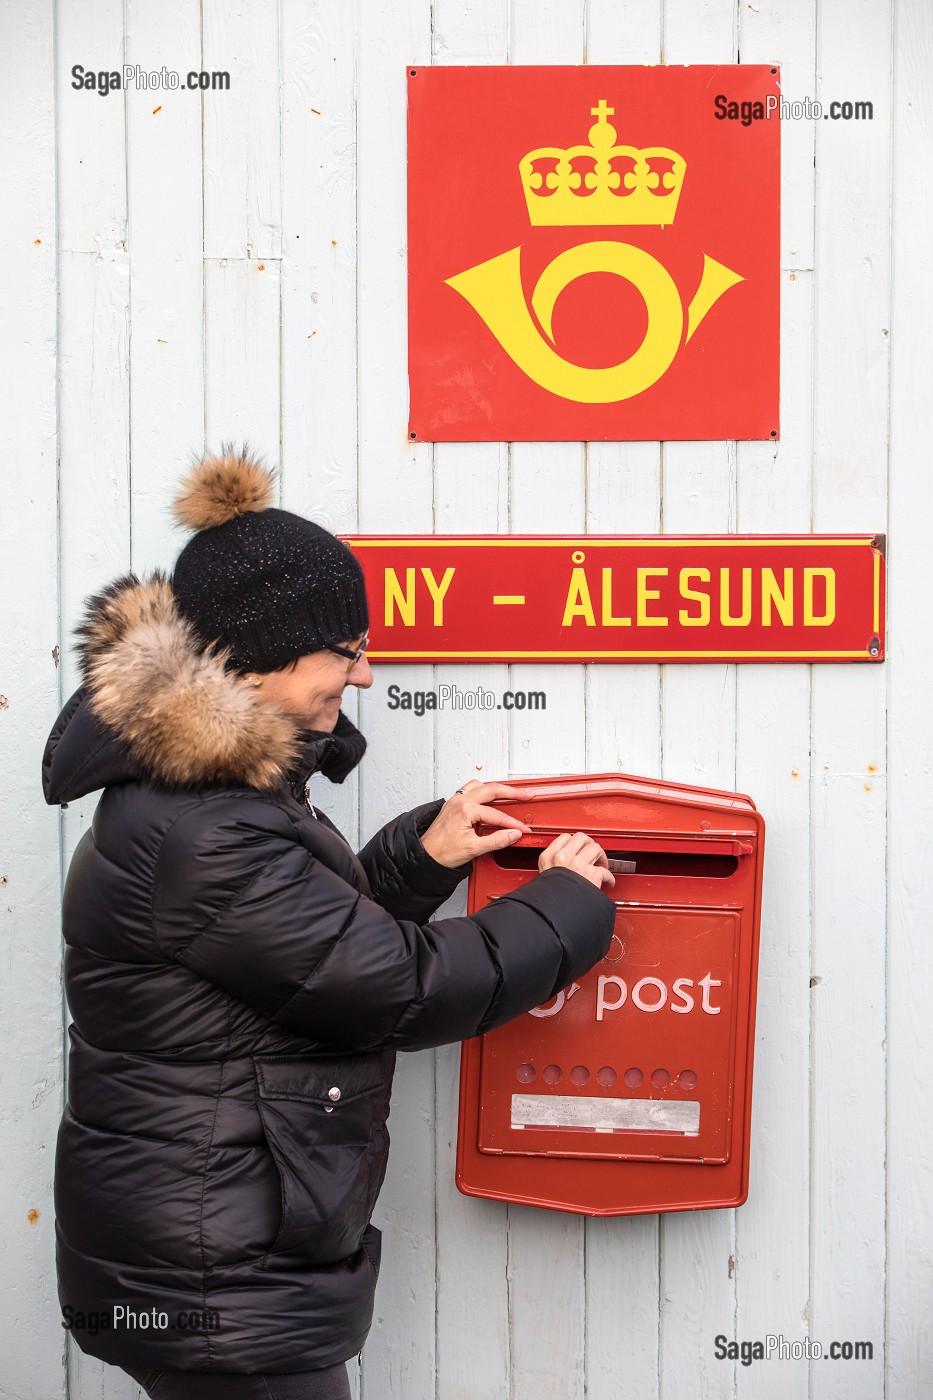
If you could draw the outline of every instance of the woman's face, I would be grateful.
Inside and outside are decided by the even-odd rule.
[[[267,673],[253,673],[262,684],[256,688],[256,697],[262,701],[276,704],[298,720],[303,728],[330,732],[336,726],[343,692],[348,684],[367,689],[373,684],[373,675],[366,655],[352,665],[341,655],[323,649],[299,658],[293,668]],[[362,635],[340,643],[347,648],[355,651],[362,639]]]

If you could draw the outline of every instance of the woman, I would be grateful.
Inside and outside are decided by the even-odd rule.
[[[539,877],[472,917],[426,922],[468,872],[471,858],[516,840],[527,827],[487,803],[515,794],[504,785],[467,783],[451,799],[407,811],[378,832],[359,855],[306,797],[306,780],[315,770],[340,783],[361,758],[366,742],[339,710],[344,688],[373,684],[365,653],[368,618],[361,568],[345,545],[311,522],[271,507],[273,479],[255,458],[228,448],[193,468],[175,504],[179,520],[195,532],[168,578],[122,579],[91,601],[81,630],[84,683],[56,722],[44,759],[46,800],[60,804],[103,788],[93,821],[74,854],[64,894],[65,983],[71,1013],[68,1100],[59,1135],[56,1168],[57,1259],[63,1315],[81,1349],[126,1369],[157,1400],[338,1400],[349,1395],[345,1361],[360,1350],[370,1327],[381,1239],[369,1220],[386,1170],[388,1109],[395,1050],[435,1046],[482,1033],[549,999],[605,955],[612,931],[611,877],[602,850],[584,834],[558,838],[541,856]]]

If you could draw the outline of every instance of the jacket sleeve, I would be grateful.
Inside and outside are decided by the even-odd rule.
[[[440,800],[416,808],[392,820],[375,834],[359,854],[371,886],[373,899],[397,918],[405,918],[424,923],[453,892],[470,871],[471,862],[453,869],[443,866],[433,859],[424,848],[420,838],[434,820],[444,803]]]
[[[473,916],[447,919],[426,925],[394,917],[309,853],[296,839],[288,814],[272,804],[230,795],[199,804],[180,818],[166,835],[156,867],[153,912],[155,934],[163,953],[287,1030],[324,1047],[360,1051],[384,1046],[412,1049],[454,1042],[486,1031],[548,1000],[607,952],[613,925],[613,902],[582,877],[565,869],[551,869]]]

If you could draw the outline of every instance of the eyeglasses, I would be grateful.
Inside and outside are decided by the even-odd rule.
[[[353,668],[363,657],[369,644],[370,636],[366,634],[362,639],[357,648],[353,649],[334,644],[329,644],[324,648],[348,659],[347,671],[351,672]]]

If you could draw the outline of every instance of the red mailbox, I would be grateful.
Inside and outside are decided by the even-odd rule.
[[[595,838],[625,873],[616,875],[614,936],[606,958],[549,1003],[462,1047],[456,1184],[463,1193],[594,1215],[614,1215],[736,1206],[747,1198],[757,959],[765,824],[749,797],[674,783],[611,774],[514,781],[523,798],[501,805],[534,829],[515,846],[475,861],[468,889],[470,913],[535,877],[540,850],[562,832],[583,830]]]

